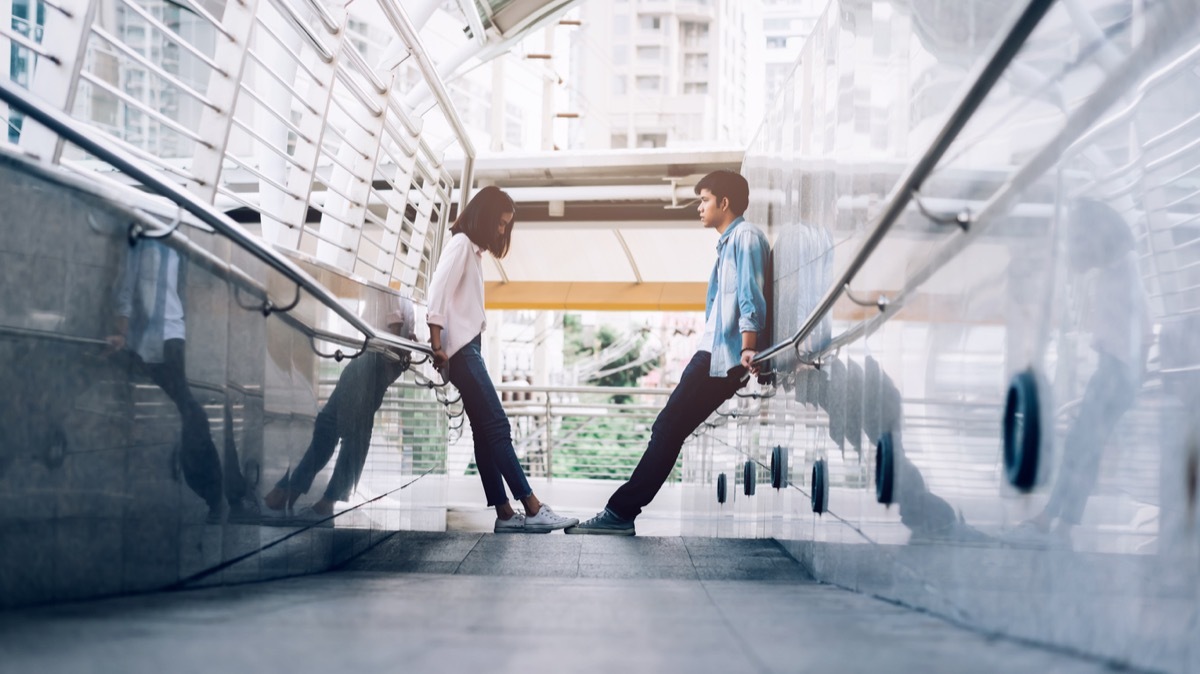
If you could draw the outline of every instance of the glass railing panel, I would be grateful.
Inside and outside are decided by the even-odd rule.
[[[993,40],[953,20],[975,4],[881,11],[875,2],[872,17],[908,15],[917,46],[883,128],[896,128],[907,149],[880,159],[849,144],[837,161],[818,161],[799,151],[786,119],[809,115],[808,84],[796,85],[767,123],[747,164],[760,221],[769,223],[775,244],[777,337],[786,337],[855,259],[863,266],[800,349],[800,359],[777,368],[778,393],[767,405],[782,411],[795,404],[811,412],[788,420],[792,490],[802,497],[778,506],[785,543],[823,579],[918,606],[978,627],[1151,668],[1182,671],[1195,664],[1186,647],[1195,629],[1158,630],[1128,616],[1132,605],[1159,624],[1194,625],[1197,579],[1191,528],[1195,424],[1187,414],[1197,400],[1197,233],[1197,125],[1195,20],[1190,9],[1170,3],[1134,8],[1103,2],[1056,2],[948,150],[867,258],[855,258],[901,177],[937,133],[946,111],[970,83],[967,68],[985,54]],[[859,52],[895,49],[866,23],[851,23],[834,5],[845,29],[873,46],[858,52],[822,51],[856,64]],[[814,515],[807,498],[817,458],[823,458],[830,488],[827,513]],[[846,128],[871,128],[872,110],[865,105],[843,119]],[[1103,592],[1081,578],[1120,577],[1121,592]],[[800,252],[825,235],[821,258]],[[744,451],[763,456],[761,433]],[[951,22],[940,29],[927,21],[935,14]],[[805,278],[819,279],[806,293]]]
[[[7,299],[0,312],[0,346],[9,357],[0,382],[0,480],[5,508],[0,524],[6,552],[3,593],[5,606],[253,579],[319,571],[366,548],[375,532],[444,528],[446,411],[424,365],[374,352],[338,361],[318,354],[358,354],[363,335],[306,291],[297,296],[295,284],[259,258],[192,220],[176,221],[177,210],[145,200],[148,212],[121,204],[139,197],[82,182],[76,176],[4,155],[1,168],[9,200],[3,256]],[[354,365],[373,373],[372,361],[396,377],[376,401],[367,386],[344,386],[341,423],[300,486],[297,471],[314,438],[319,413],[329,408],[336,380]],[[414,336],[420,311],[393,291],[327,271],[323,279],[361,320],[377,323],[382,305],[399,316],[402,336]],[[363,457],[344,448],[353,429],[370,436]],[[295,503],[272,502],[271,494],[286,474]],[[310,507],[323,497],[336,498],[330,517],[314,517]],[[333,530],[367,535],[331,538]]]

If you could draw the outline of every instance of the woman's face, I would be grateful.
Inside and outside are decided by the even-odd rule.
[[[500,221],[498,227],[498,235],[503,236],[514,219],[514,213],[509,212],[501,215]]]

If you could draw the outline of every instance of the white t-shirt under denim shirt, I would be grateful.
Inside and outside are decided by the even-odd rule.
[[[705,329],[697,345],[697,350],[699,351],[711,353],[712,351],[717,330],[716,325],[716,311],[709,311],[705,325]]]
[[[187,262],[181,262],[179,253],[164,243],[153,239],[140,239],[129,252],[118,281],[117,292],[117,314],[129,320],[129,333],[126,344],[146,363],[161,363],[164,359],[163,345],[168,339],[186,339],[185,313],[180,292],[180,275]]]
[[[483,331],[486,327],[482,257],[485,249],[474,244],[465,234],[457,233],[452,236],[443,250],[430,282],[428,292],[427,324],[442,327],[441,345],[447,356],[451,357]]]

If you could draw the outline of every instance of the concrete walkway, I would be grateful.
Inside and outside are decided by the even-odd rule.
[[[960,630],[936,618],[813,581],[774,541],[655,537],[620,538],[553,535],[540,536],[404,532],[393,535],[341,571],[260,584],[141,596],[0,613],[0,672],[264,672],[284,674],[299,672],[596,672],[624,674],[631,672],[1107,672],[1102,665],[1062,654]]]

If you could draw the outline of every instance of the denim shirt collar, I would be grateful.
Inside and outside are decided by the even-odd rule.
[[[739,216],[735,218],[721,235],[717,243],[717,250],[720,251],[725,245],[735,229],[740,223],[744,222],[744,216]]]

